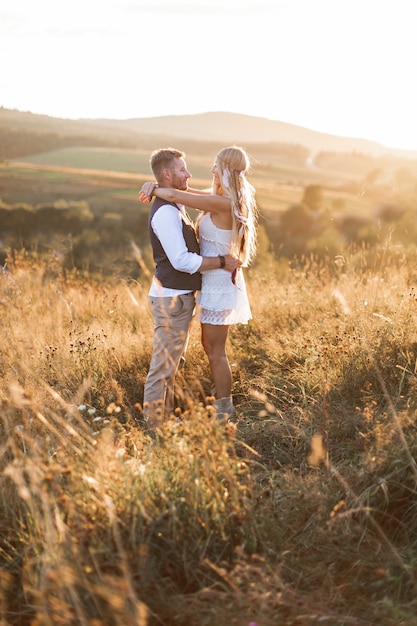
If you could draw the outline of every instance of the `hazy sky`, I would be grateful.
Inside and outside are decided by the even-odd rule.
[[[187,0],[183,2],[169,0],[0,0],[0,106],[65,118],[138,118],[217,111],[228,111],[278,120],[333,134],[375,140],[387,146],[417,150],[417,94],[416,79],[417,39],[415,22],[416,0]]]

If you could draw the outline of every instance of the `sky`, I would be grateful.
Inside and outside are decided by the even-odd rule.
[[[340,136],[369,139],[391,148],[417,150],[417,93],[416,80],[417,40],[415,24],[417,0],[186,0],[0,0],[0,106],[67,119],[91,118],[130,119],[224,111],[276,120]]]

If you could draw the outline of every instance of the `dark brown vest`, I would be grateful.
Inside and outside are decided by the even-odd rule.
[[[199,271],[193,274],[176,270],[170,262],[159,240],[151,227],[151,220],[158,209],[163,205],[170,204],[179,210],[175,203],[168,202],[157,197],[153,203],[149,216],[148,222],[149,236],[152,247],[155,266],[155,275],[163,287],[181,290],[189,289],[191,291],[201,290],[201,275]],[[182,219],[182,229],[185,242],[189,251],[200,254],[199,246],[194,227],[186,222]]]

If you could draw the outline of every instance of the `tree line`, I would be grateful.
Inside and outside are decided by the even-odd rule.
[[[0,127],[0,161],[4,161],[58,149],[73,147],[94,147],[117,148],[131,149],[137,147],[137,142],[121,139],[110,140],[99,136],[69,135],[64,135],[52,132],[23,131],[18,129]]]

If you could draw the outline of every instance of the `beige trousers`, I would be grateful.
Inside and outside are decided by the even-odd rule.
[[[174,407],[174,380],[181,358],[186,350],[189,336],[190,326],[195,307],[195,298],[194,293],[169,298],[149,296],[148,301],[154,320],[154,328],[153,351],[144,390],[144,415],[148,420],[153,421],[159,406],[161,417],[170,413]]]

